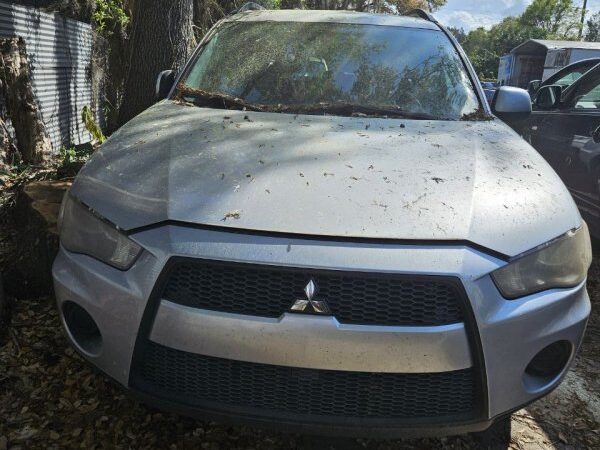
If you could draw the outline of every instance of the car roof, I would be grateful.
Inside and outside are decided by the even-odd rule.
[[[600,57],[596,57],[594,58],[590,58],[577,61],[565,66],[559,70],[549,78],[553,77],[558,74],[561,73],[566,72],[580,66],[582,66],[590,64],[594,65],[600,63]]]
[[[421,18],[397,15],[366,13],[351,11],[309,10],[253,10],[236,14],[227,18],[226,21],[263,21],[296,22],[335,23],[356,24],[390,26],[435,30],[440,30],[438,26],[433,22]]]

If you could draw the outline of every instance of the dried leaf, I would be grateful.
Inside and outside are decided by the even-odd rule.
[[[228,219],[238,219],[241,217],[241,213],[239,210],[235,210],[226,213],[223,218],[222,221],[226,221]]]

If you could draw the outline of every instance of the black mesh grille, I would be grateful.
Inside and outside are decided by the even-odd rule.
[[[263,414],[270,411],[300,415],[365,418],[428,419],[471,416],[475,409],[475,385],[472,369],[440,373],[415,374],[373,373],[307,369],[243,362],[204,356],[171,349],[148,341],[145,347],[144,356],[137,365],[134,383],[139,389],[158,396],[193,406],[213,404],[222,410],[241,408],[261,410]]]
[[[192,307],[241,314],[269,317],[277,317],[289,310],[295,299],[305,298],[303,290],[309,280],[314,277],[319,287],[318,299],[326,300],[334,316],[342,323],[388,325],[443,325],[463,321],[460,305],[460,296],[456,283],[450,279],[439,277],[414,277],[356,272],[316,271],[220,262],[203,260],[180,260],[174,264],[161,297],[176,303]]]

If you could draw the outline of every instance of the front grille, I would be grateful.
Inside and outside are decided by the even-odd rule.
[[[232,263],[195,259],[183,259],[175,262],[171,268],[161,298],[186,306],[217,311],[275,318],[289,310],[295,299],[305,299],[303,289],[311,278],[315,279],[319,287],[318,299],[326,301],[338,322],[350,324],[432,326],[463,322],[460,291],[456,279],[441,277],[424,277],[377,273],[326,271]]]
[[[253,363],[222,359],[185,352],[169,348],[147,341],[144,346],[142,358],[136,363],[133,381],[135,387],[150,394],[192,406],[214,405],[218,410],[260,410],[263,415],[272,412],[274,418],[279,413],[302,415],[355,418],[417,419],[462,418],[471,417],[476,409],[475,378],[472,369],[440,373],[412,374],[355,372],[298,368]]]

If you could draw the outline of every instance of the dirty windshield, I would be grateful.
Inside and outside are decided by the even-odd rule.
[[[461,60],[449,40],[441,31],[400,27],[332,23],[264,22],[233,22],[223,27],[207,44],[190,69],[186,78],[179,86],[179,93],[183,98],[203,105],[298,113],[319,113],[339,115],[370,115],[441,119],[459,119],[478,112],[479,103]]]

